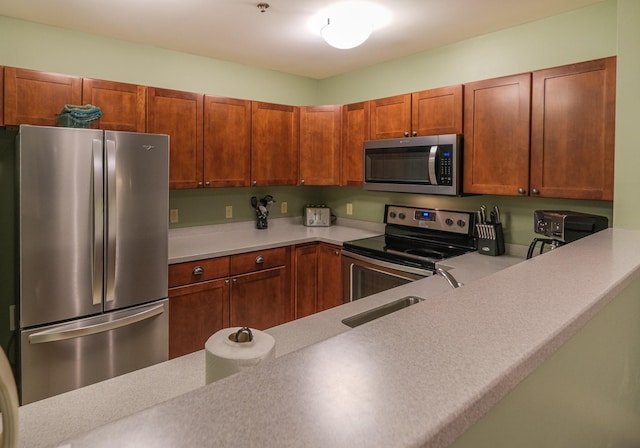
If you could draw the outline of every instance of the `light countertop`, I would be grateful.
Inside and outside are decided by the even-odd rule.
[[[451,271],[465,285],[453,291],[441,277],[431,277],[268,330],[276,339],[277,359],[253,369],[196,389],[72,439],[68,446],[236,446],[241,443],[253,446],[447,446],[567,340],[638,275],[640,232],[612,228],[522,263],[517,257],[488,257],[473,253],[445,261]],[[417,295],[428,300],[354,329],[342,326],[339,319],[406,295]],[[203,351],[136,372],[142,383],[158,381],[162,370],[175,372],[174,381],[179,382],[187,369],[194,369],[204,382],[204,360]],[[29,406],[21,407],[22,435],[47,406],[40,404],[40,411]],[[118,387],[130,374],[64,395],[95,387]],[[63,414],[65,410],[52,407],[47,412]]]

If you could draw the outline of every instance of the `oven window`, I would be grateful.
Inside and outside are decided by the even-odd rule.
[[[387,290],[413,281],[413,279],[396,275],[379,270],[356,264],[351,264],[351,300],[355,300]]]

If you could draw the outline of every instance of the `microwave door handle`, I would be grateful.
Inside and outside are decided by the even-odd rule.
[[[430,148],[429,152],[428,165],[428,169],[429,183],[432,185],[438,185],[438,180],[436,174],[436,163],[437,157],[438,147],[439,146],[435,145]]]

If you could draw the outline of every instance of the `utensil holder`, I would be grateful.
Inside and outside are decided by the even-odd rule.
[[[478,253],[485,255],[498,256],[505,253],[505,248],[503,231],[501,223],[495,223],[493,224],[477,224],[476,228],[478,235]]]

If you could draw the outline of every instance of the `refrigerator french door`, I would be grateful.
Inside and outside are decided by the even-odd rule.
[[[168,248],[168,136],[84,129],[20,126],[17,138],[19,261],[20,381],[22,405],[166,360],[168,356],[167,252]]]

